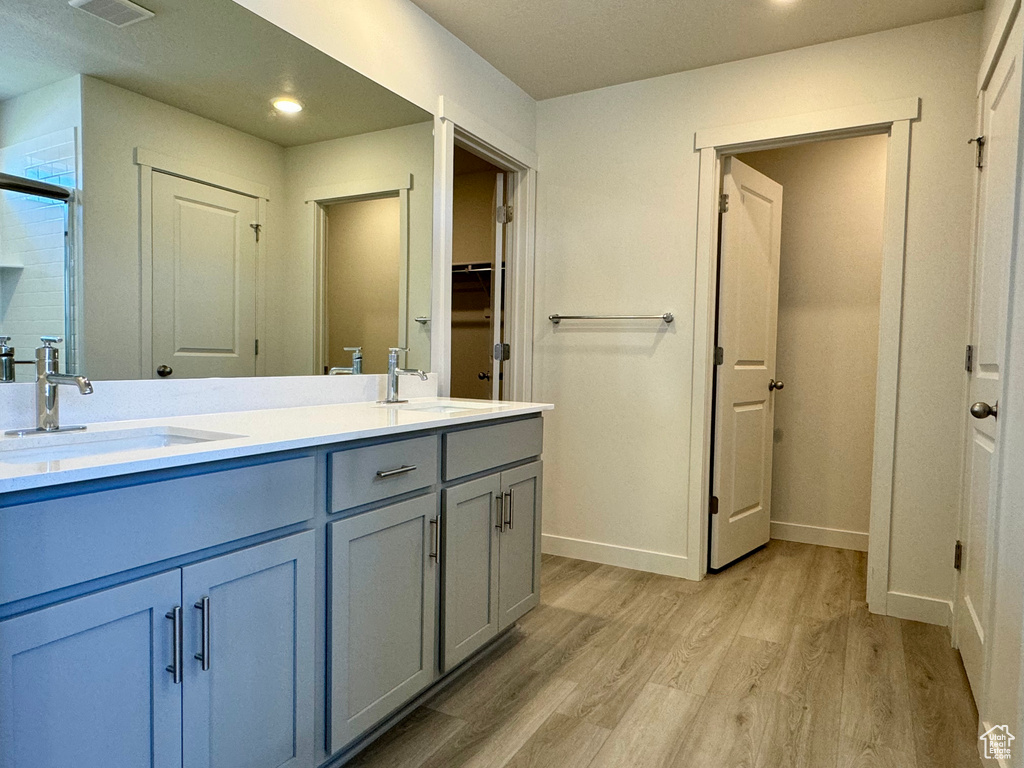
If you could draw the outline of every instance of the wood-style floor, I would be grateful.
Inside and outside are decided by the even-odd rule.
[[[354,765],[377,768],[740,768],[977,768],[976,712],[963,669],[945,628],[868,614],[865,601],[866,566],[863,553],[775,541],[768,547],[699,583],[550,556],[543,558],[543,603],[476,665],[356,759]]]

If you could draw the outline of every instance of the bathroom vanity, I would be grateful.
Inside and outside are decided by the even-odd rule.
[[[542,405],[434,400],[387,407],[365,403],[218,414],[96,425],[76,436],[48,436],[61,459],[45,460],[27,443],[0,445],[0,681],[0,768],[17,766],[310,768],[341,763],[403,715],[539,602]]]

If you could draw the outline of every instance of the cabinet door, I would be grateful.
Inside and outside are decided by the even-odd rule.
[[[536,462],[525,466],[503,472],[501,476],[504,499],[504,518],[499,550],[498,604],[499,630],[503,630],[539,604],[540,592],[542,462]]]
[[[189,566],[182,570],[183,600],[185,615],[184,768],[305,768],[313,764],[314,558],[314,532],[308,531]]]
[[[0,622],[0,767],[8,768],[181,768],[181,688],[165,668],[172,663],[174,624],[164,616],[181,602],[181,572],[176,570]]]
[[[436,583],[435,551],[437,496],[432,494],[334,522],[329,527],[330,565],[330,751],[334,753],[407,702],[434,680],[436,652],[435,637]]]
[[[444,505],[442,517],[443,649],[444,671],[450,670],[496,635],[498,631],[498,547],[500,476],[496,474],[444,490]]]

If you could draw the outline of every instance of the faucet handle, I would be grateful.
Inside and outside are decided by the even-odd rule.
[[[10,342],[12,337],[7,335],[0,335],[0,347],[4,347],[9,346],[9,342]]]
[[[54,344],[58,344],[63,342],[64,338],[57,336],[42,336],[41,341],[45,347],[50,347]]]
[[[355,352],[360,352],[361,354],[362,348],[361,346],[357,346],[355,347],[344,347],[343,349],[344,351]]]
[[[409,351],[409,348],[391,347],[389,349],[390,354],[391,353],[405,352]]]

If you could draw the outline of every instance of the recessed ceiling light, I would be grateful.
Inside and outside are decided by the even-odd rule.
[[[302,111],[303,107],[302,103],[297,100],[290,97],[279,97],[271,101],[273,107],[280,112],[290,114],[294,114]]]

